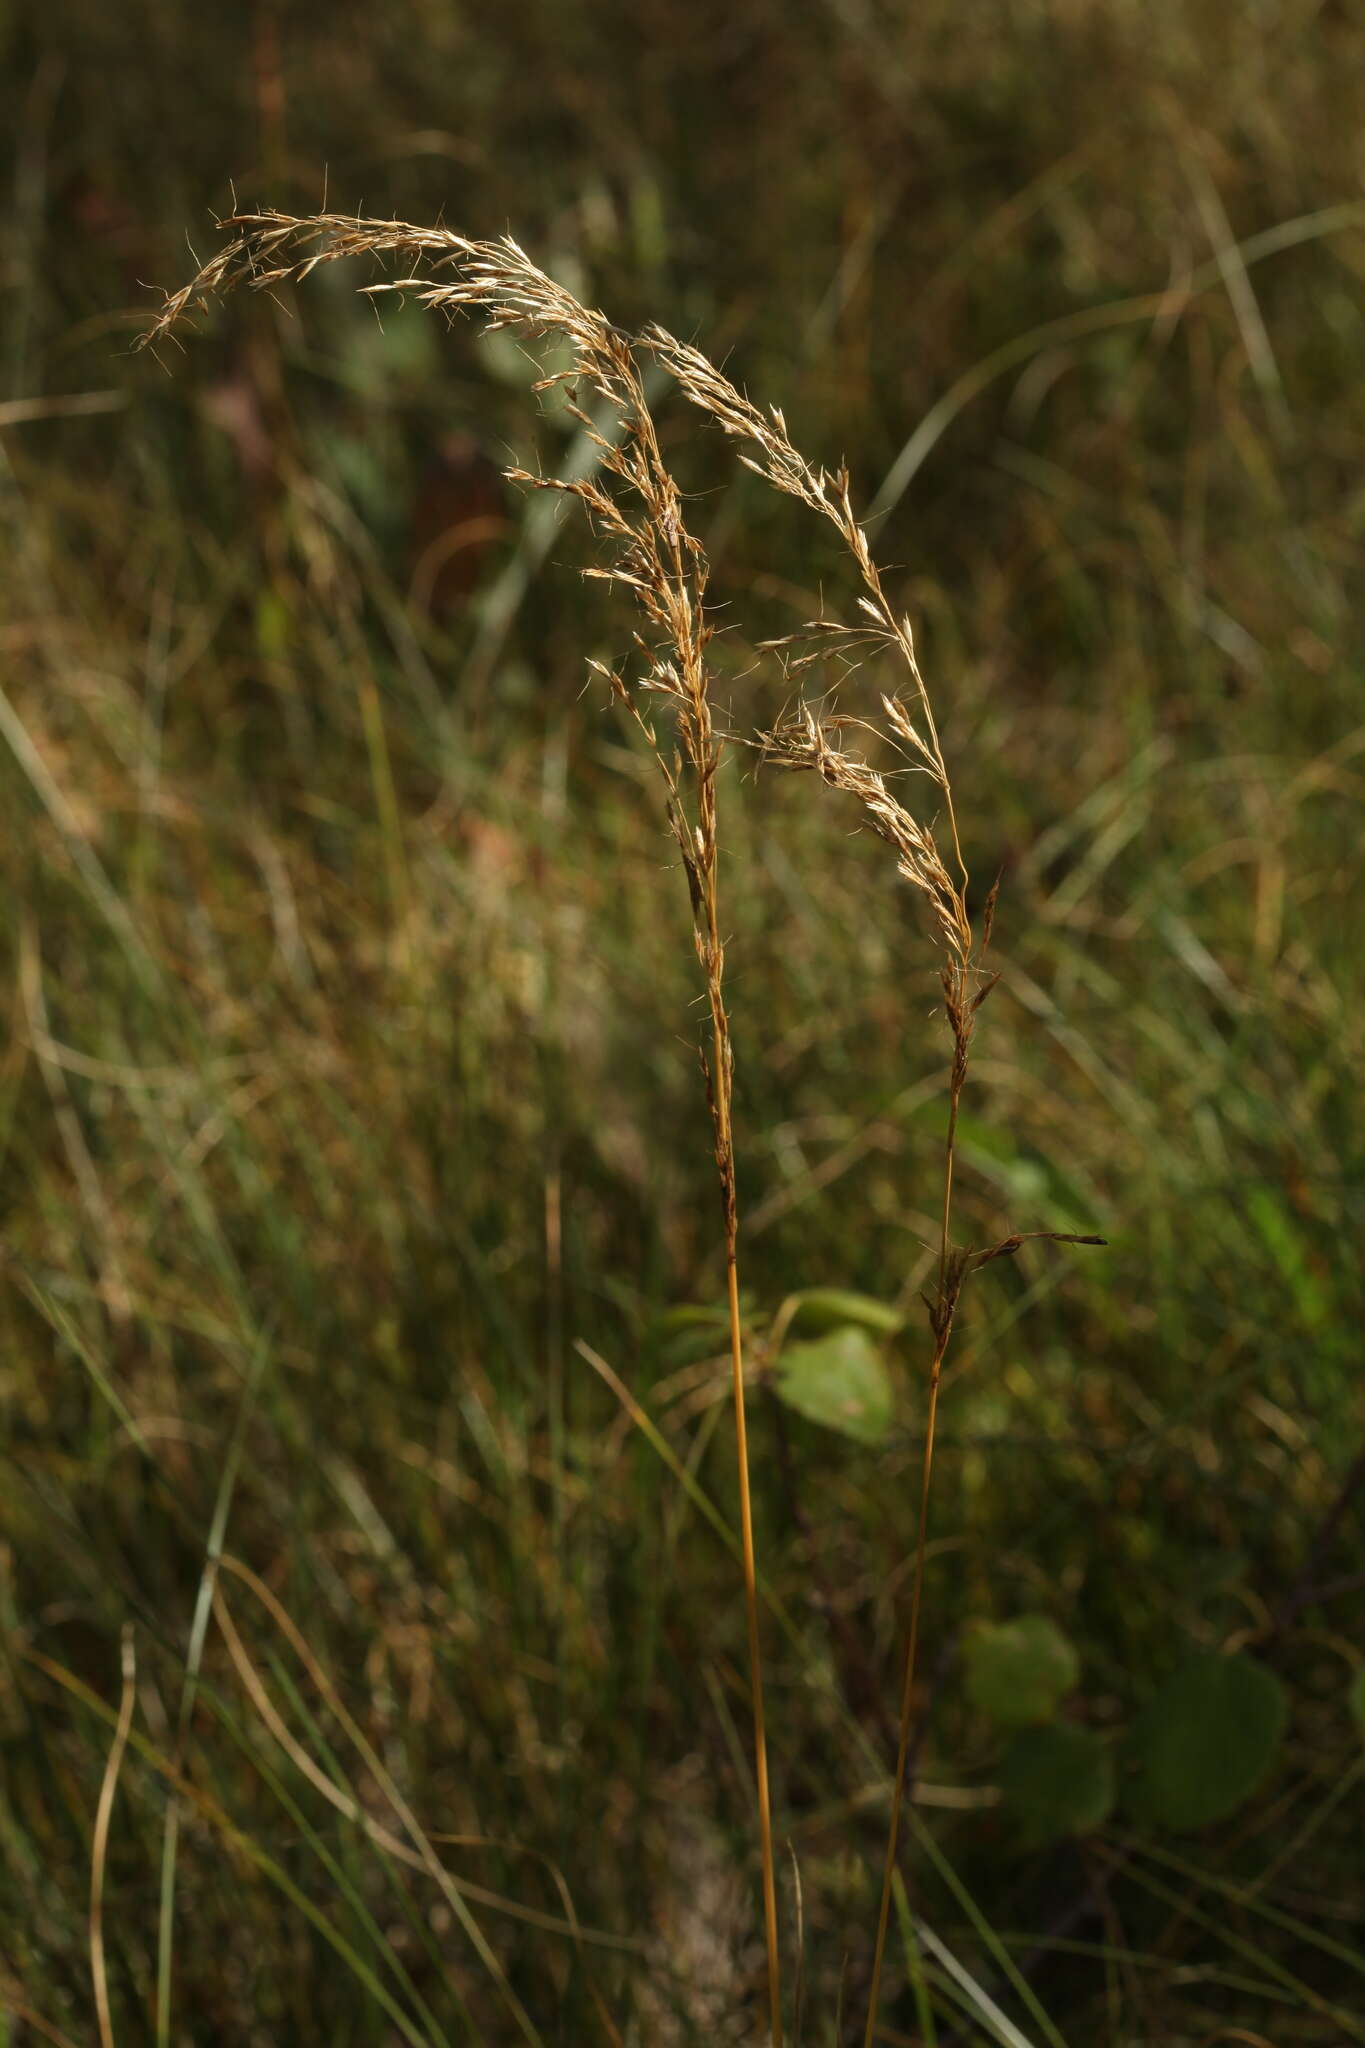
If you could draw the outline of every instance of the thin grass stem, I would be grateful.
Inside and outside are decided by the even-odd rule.
[[[89,1932],[90,1963],[100,2048],[114,2048],[114,2036],[108,1988],[103,1919],[104,1885],[113,1806],[131,1728],[134,1707],[136,1662],[131,1628],[125,1627],[122,1643],[122,1690],[117,1722],[99,1794],[92,1844]]]
[[[731,1257],[727,1262],[731,1345],[743,1562],[753,1718],[771,2028],[773,2048],[780,2048],[783,2040],[775,1876],[759,1628],[757,1579],[749,1478],[742,1345],[736,1261]]]
[[[896,1873],[905,1779],[913,1725],[913,1700],[926,1548],[926,1534],[942,1356],[937,1348],[931,1367],[921,1479],[918,1535],[915,1554],[911,1608],[901,1695],[896,1764],[886,1848],[864,2042],[870,2048],[874,2037],[884,1954]]]

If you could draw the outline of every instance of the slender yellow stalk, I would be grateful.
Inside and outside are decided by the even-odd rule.
[[[918,1539],[916,1546],[911,1607],[900,1708],[897,1755],[887,1838],[864,2041],[865,2048],[871,2048],[875,2033],[882,1969],[899,1844],[905,1780],[913,1722],[913,1698],[926,1548],[925,1544],[942,1355],[937,1350],[931,1366],[921,1478]]]
[[[808,709],[766,739],[769,757],[786,767],[815,770],[828,785],[851,795],[861,804],[876,832],[894,848],[900,873],[929,901],[938,940],[946,956],[940,975],[953,1046],[940,1220],[937,1293],[929,1305],[932,1345],[910,1616],[901,1693],[896,1759],[863,2048],[871,2048],[875,2030],[910,1751],[934,1447],[941,1375],[963,1279],[986,1254],[956,1253],[950,1239],[956,1134],[976,1015],[994,981],[983,974],[966,905],[966,870],[957,852],[956,879],[942,859],[931,830],[919,823],[892,792],[881,775],[842,748]],[[948,777],[906,624],[893,619],[841,486],[835,498],[834,522],[849,534],[882,627],[878,637],[898,649],[911,666],[924,715],[924,730],[917,731],[899,699],[883,699],[888,734],[919,755],[948,799]],[[825,510],[825,482],[818,480],[814,500]],[[985,921],[988,941],[994,894]]]
[[[741,1334],[736,1261],[728,1260],[728,1290],[741,1527],[753,1717],[772,2047],[782,2048],[783,2035],[774,1858],[758,1616],[757,1578],[749,1479]]]
[[[775,1875],[759,1627],[757,1575],[749,1471],[742,1330],[738,1279],[737,1218],[732,1162],[728,1031],[720,1002],[721,982],[716,978],[713,1003],[713,1050],[715,1071],[723,1077],[714,1098],[725,1217],[728,1309],[744,1586],[749,1657],[772,2048],[782,2048],[783,2034]],[[717,894],[714,885],[708,892],[708,931],[714,959],[723,961],[717,923]]]
[[[936,1332],[929,1379],[910,1613],[899,1714],[897,1752],[863,2048],[872,2048],[899,1845],[906,1776],[914,1719],[913,1703],[927,1543],[927,1531],[938,1402],[943,1362],[951,1329],[951,1320],[941,1321],[947,1298],[953,1170],[959,1095],[955,1092],[951,1098],[945,1156],[940,1252],[939,1302],[940,1326]]]
[[[103,1924],[103,1899],[108,1846],[114,1801],[132,1723],[135,1695],[135,1656],[131,1629],[125,1628],[122,1645],[122,1691],[117,1723],[100,1790],[92,1843],[89,1937],[90,1962],[100,2048],[114,2048],[114,2035],[108,1991]]]

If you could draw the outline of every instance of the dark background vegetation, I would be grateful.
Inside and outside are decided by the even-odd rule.
[[[315,1765],[391,1824],[381,1787],[257,1594],[224,1578],[241,1656],[197,1609],[215,1514],[332,1678],[381,1762],[462,1878],[543,1914],[623,1938],[584,1945],[483,1902],[471,1909],[546,2042],[756,2040],[761,1999],[742,1610],[734,1564],[660,1453],[573,1346],[583,1339],[616,1368],[681,1466],[731,1515],[723,1367],[675,1312],[723,1286],[686,905],[645,761],[584,670],[628,644],[629,621],[577,577],[591,544],[498,481],[504,460],[563,460],[566,424],[535,409],[522,356],[405,310],[376,315],[334,271],[282,300],[236,299],[161,366],[129,346],[237,198],[504,231],[614,317],[694,335],[822,461],[845,456],[921,639],[975,873],[1003,872],[995,965],[962,1136],[959,1235],[1099,1228],[1107,1252],[1032,1250],[988,1270],[965,1303],[945,1394],[925,1619],[923,1802],[906,1869],[924,1921],[1031,2042],[1340,2041],[1362,2008],[1361,1740],[1347,1697],[1364,1649],[1365,1528],[1348,1486],[1361,1449],[1363,560],[1365,556],[1365,12],[1337,4],[696,0],[189,6],[10,3],[3,22],[3,890],[0,1973],[8,2041],[96,2039],[86,1920],[95,1812],[131,1622],[135,1730],[112,1815],[103,1922],[117,2036],[174,2042],[397,2041],[378,1983],[428,2040],[517,2036],[449,1901],[328,1805],[272,1734],[262,1696]],[[731,773],[723,792],[746,1291],[755,1332],[794,1287],[843,1286],[912,1308],[929,1273],[945,1048],[918,910],[850,817],[801,779]],[[801,1871],[811,2041],[851,2038],[867,1980],[920,1444],[925,1331],[916,1310],[893,1347],[898,1422],[877,1451],[754,1404],[760,1553],[795,1628],[767,1642],[777,1823]],[[963,1694],[963,1629],[1025,1612],[1052,1616],[1082,1660],[1068,1716],[1114,1742],[1192,1648],[1244,1647],[1281,1677],[1292,1712],[1274,1769],[1226,1823],[1165,1835],[1118,1813],[1093,1836],[1032,1849],[995,1796],[1002,1738]],[[703,446],[663,398],[727,620],[722,694],[752,726],[784,693],[753,643],[849,596],[816,528]],[[884,2039],[923,2037],[902,1948],[893,1947]],[[168,1766],[183,1774],[173,1911],[162,1911]],[[942,1990],[939,2038],[991,2039]],[[1001,1951],[1024,1969],[1051,2035],[1006,1977]]]

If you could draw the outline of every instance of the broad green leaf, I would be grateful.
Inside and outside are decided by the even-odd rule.
[[[966,1692],[971,1702],[1003,1726],[1021,1726],[1049,1721],[1063,1697],[1077,1685],[1080,1665],[1075,1649],[1059,1628],[1046,1616],[1026,1615],[1004,1624],[981,1623],[965,1638],[964,1654]]]
[[[1348,1695],[1350,1710],[1363,1737],[1365,1737],[1365,1664],[1362,1664],[1355,1673]]]
[[[821,1330],[851,1325],[886,1334],[896,1334],[904,1325],[904,1315],[890,1304],[852,1291],[830,1288],[804,1290],[788,1297],[779,1316],[793,1328]]]
[[[1000,1789],[1030,1844],[1039,1846],[1064,1835],[1091,1832],[1106,1820],[1114,1804],[1114,1766],[1109,1748],[1092,1731],[1064,1722],[1020,1729],[1011,1742],[1000,1771]]]
[[[1143,1710],[1133,1730],[1133,1751],[1139,1771],[1133,1791],[1133,1808],[1143,1817],[1176,1830],[1196,1829],[1228,1816],[1252,1793],[1273,1760],[1288,1718],[1287,1698],[1279,1681],[1267,1668],[1243,1654],[1200,1653],[1178,1669]]]
[[[868,1444],[880,1444],[888,1434],[892,1413],[892,1385],[883,1357],[864,1330],[846,1325],[812,1341],[788,1344],[781,1353],[775,1371],[775,1387],[780,1398],[789,1406],[819,1424]]]

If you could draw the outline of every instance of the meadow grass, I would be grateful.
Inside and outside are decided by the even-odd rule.
[[[409,611],[397,506],[453,396],[561,476],[583,445],[557,413],[523,424],[525,367],[452,347],[438,370],[411,312],[373,332],[319,276],[289,323],[260,301],[106,417],[33,413],[34,394],[71,388],[53,335],[120,302],[104,242],[72,264],[21,208],[38,252],[7,475],[6,898],[13,1034],[3,1070],[7,1223],[3,1963],[13,2031],[194,2039],[516,2039],[522,2015],[544,2039],[753,2037],[764,2002],[743,1602],[737,1599],[725,1264],[689,1006],[699,988],[656,766],[634,721],[579,695],[585,651],[611,665],[621,623],[543,556],[575,545],[510,506],[497,628]],[[1025,1249],[964,1293],[942,1379],[909,1908],[888,1942],[882,2033],[1089,2041],[1350,2038],[1359,1992],[1358,1737],[1343,1706],[1363,1563],[1350,1497],[1359,1208],[1355,513],[1359,242],[1336,163],[1350,64],[1296,57],[1259,96],[1249,28],[1173,19],[1125,75],[1154,123],[1159,70],[1204,135],[1226,232],[1181,153],[1124,130],[1081,30],[961,55],[924,25],[941,98],[919,104],[944,154],[932,204],[842,185],[835,299],[757,204],[713,250],[718,305],[649,270],[646,199],[615,246],[592,223],[557,230],[607,301],[714,337],[820,450],[847,447],[869,502],[908,448],[876,550],[918,620],[976,876],[1003,874],[991,1000],[956,1135],[957,1238],[991,1246],[1036,1217],[1113,1239],[1093,1262]],[[794,1286],[834,1283],[912,1308],[938,1272],[946,1061],[932,1049],[943,988],[879,845],[797,776],[748,775],[734,750],[717,770],[736,1096],[748,1358]],[[778,1827],[800,1871],[807,2032],[866,2024],[928,1387],[911,1322],[894,1436],[874,1454],[757,1401],[750,1457]],[[1030,1852],[996,1801],[1000,1742],[965,1696],[953,1652],[964,1620],[1046,1609],[1081,1645],[1086,1722],[1117,1728],[1187,1643],[1250,1641],[1290,1682],[1295,1714],[1281,1767],[1236,1822],[1174,1841],[1119,1820],[1080,1844]],[[663,399],[659,434],[711,563],[724,724],[780,733],[794,688],[755,647],[828,608],[846,570],[753,481],[733,488]],[[281,471],[252,486],[200,399],[242,383],[270,415]],[[893,64],[841,132],[891,162]],[[673,235],[721,160],[692,150],[663,188]],[[174,138],[167,97],[146,149],[227,161],[230,131]],[[1029,108],[1071,105],[1080,157],[1056,160]],[[484,218],[538,220],[510,185],[479,189]],[[799,93],[767,135],[817,150]],[[91,1973],[91,1871],[99,1869],[103,2001]],[[155,200],[176,231],[192,210],[171,169]],[[794,1946],[793,1859],[778,1854],[783,1929]],[[133,1619],[136,1690],[121,1692],[121,1628]]]

